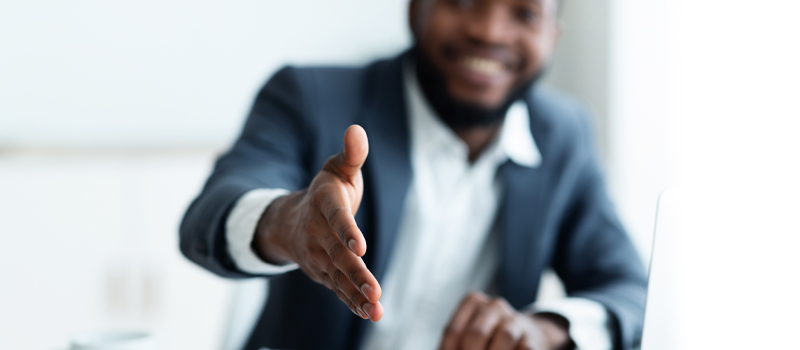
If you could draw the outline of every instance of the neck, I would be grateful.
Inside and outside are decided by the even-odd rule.
[[[488,146],[498,133],[502,125],[502,120],[489,125],[476,127],[464,128],[453,128],[451,127],[458,137],[462,139],[467,144],[469,151],[469,160],[472,164]]]
[[[474,162],[496,136],[501,127],[507,111],[514,101],[523,98],[540,76],[541,71],[525,82],[516,87],[510,92],[505,101],[495,108],[487,108],[452,98],[447,90],[444,79],[436,68],[426,58],[416,46],[412,52],[416,64],[415,73],[421,89],[426,98],[436,112],[439,118],[447,125],[468,145],[470,162]]]

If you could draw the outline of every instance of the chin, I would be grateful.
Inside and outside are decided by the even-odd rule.
[[[507,95],[505,92],[493,92],[482,91],[478,92],[451,87],[449,92],[452,98],[466,104],[477,106],[488,110],[497,108],[501,106],[505,100]]]

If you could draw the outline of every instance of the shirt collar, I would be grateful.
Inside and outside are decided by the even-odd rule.
[[[442,122],[423,95],[416,76],[413,61],[407,60],[403,68],[409,118],[412,141],[412,146],[424,149],[431,147],[436,148],[448,148],[466,157],[468,153],[468,149],[465,143],[446,125]],[[530,118],[527,104],[521,100],[512,104],[507,113],[500,131],[497,137],[484,153],[492,153],[495,149],[500,155],[522,166],[534,168],[541,164],[541,155],[530,130]]]

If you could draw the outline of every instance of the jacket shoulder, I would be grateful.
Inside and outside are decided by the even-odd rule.
[[[285,66],[278,71],[274,76],[284,75],[288,75],[293,77],[301,90],[306,94],[310,94],[314,97],[324,97],[332,95],[339,97],[344,97],[355,94],[363,86],[364,78],[368,71],[369,66],[293,66]]]
[[[595,147],[593,126],[591,114],[586,105],[575,98],[552,88],[542,86],[538,86],[532,91],[529,103],[531,122],[531,131],[545,161],[557,159],[561,161],[578,160],[583,160],[594,157],[596,153]]]
[[[290,103],[298,110],[298,121],[310,152],[309,165],[312,171],[320,167],[328,157],[338,151],[342,146],[342,139],[345,131],[351,124],[361,124],[365,107],[370,97],[368,87],[374,85],[370,83],[377,75],[374,67],[382,61],[363,66],[285,66],[275,73],[267,84],[271,85],[278,80],[281,90],[294,91],[294,97]]]
[[[367,80],[367,78],[377,71],[384,69],[388,66],[396,63],[402,57],[395,57],[375,61],[362,65],[320,65],[298,66],[284,66],[276,75],[283,73],[293,75],[304,90],[316,90],[318,96],[341,96],[352,95],[361,93]]]
[[[553,88],[542,86],[537,86],[531,94],[531,106],[534,112],[534,117],[540,118],[544,122],[569,129],[568,131],[576,132],[578,129],[588,127],[590,123],[590,114],[586,105],[574,97]]]

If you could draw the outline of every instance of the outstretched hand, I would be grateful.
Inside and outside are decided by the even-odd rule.
[[[362,233],[356,224],[354,216],[358,209],[363,195],[363,179],[361,170],[368,153],[368,140],[365,130],[357,125],[352,125],[345,131],[343,150],[328,159],[321,170],[314,178],[308,188],[277,199],[272,203],[261,218],[253,246],[256,252],[266,261],[277,263],[295,262],[312,280],[329,288],[358,316],[375,321],[381,320],[383,308],[380,303],[381,289],[376,279],[367,268],[361,257],[366,253],[367,245]]]

